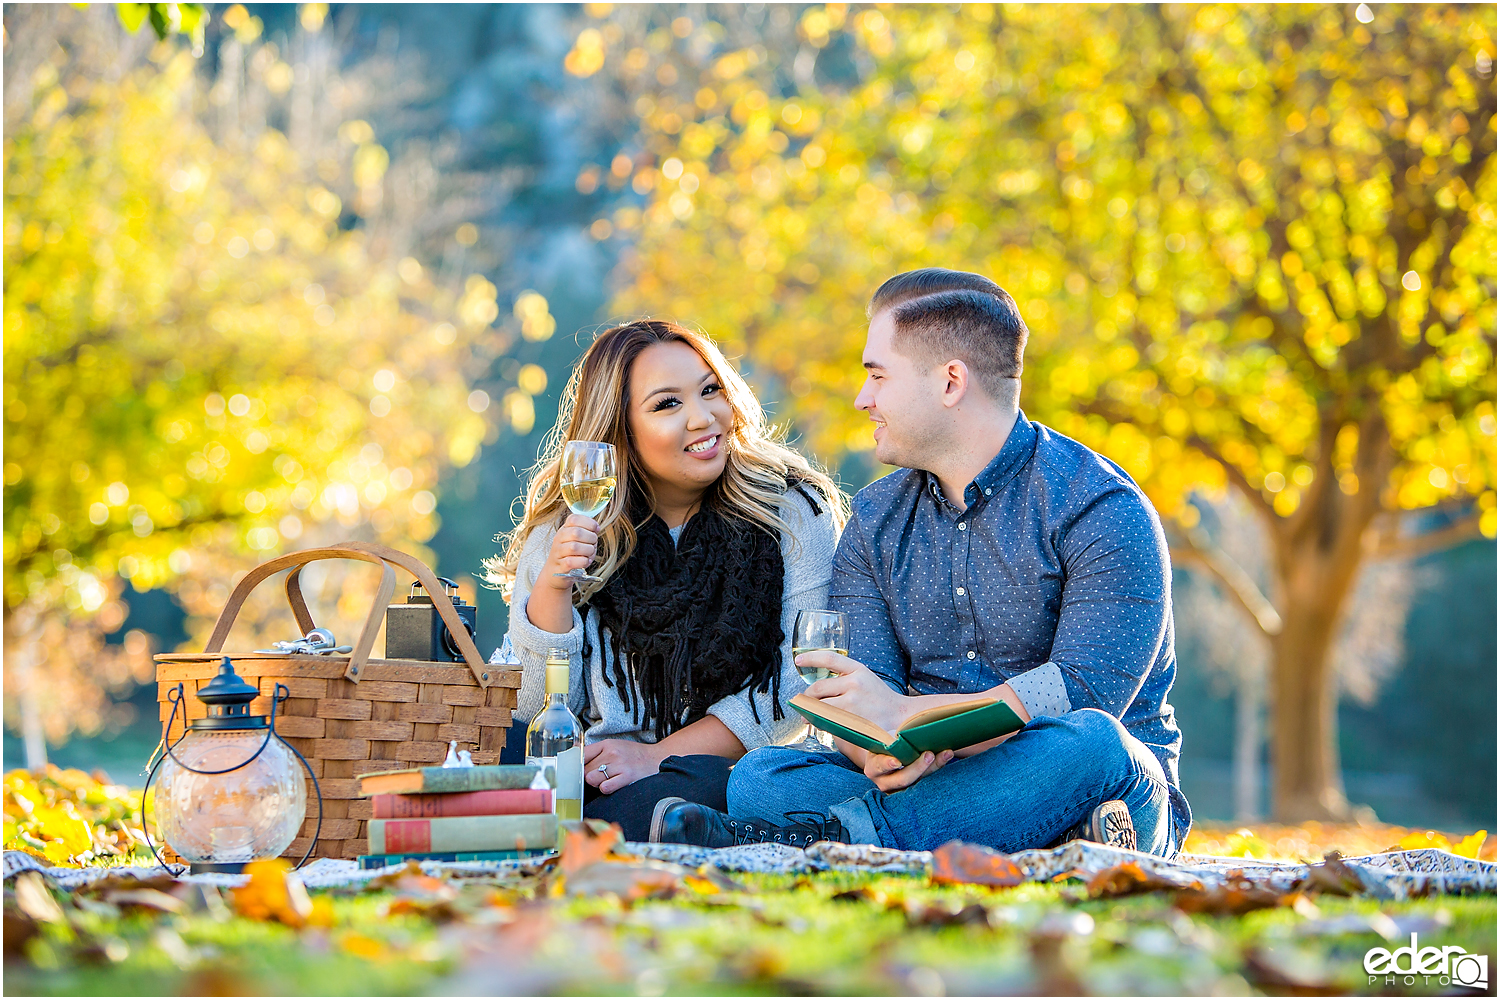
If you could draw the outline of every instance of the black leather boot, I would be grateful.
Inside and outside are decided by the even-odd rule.
[[[715,848],[757,843],[780,843],[804,849],[819,841],[848,842],[848,834],[836,818],[817,813],[806,813],[807,822],[780,827],[758,818],[733,817],[700,804],[681,802],[666,808],[660,827],[660,841],[666,843],[679,843]]]

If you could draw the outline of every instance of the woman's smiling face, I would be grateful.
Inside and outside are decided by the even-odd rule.
[[[718,377],[703,358],[684,342],[655,343],[642,351],[631,366],[628,423],[634,452],[660,502],[674,503],[693,500],[721,476],[726,464],[725,437],[733,426],[733,412]]]

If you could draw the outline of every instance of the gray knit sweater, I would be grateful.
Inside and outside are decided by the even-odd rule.
[[[524,726],[540,709],[544,700],[544,663],[549,649],[561,648],[571,655],[568,705],[584,726],[588,743],[615,737],[653,744],[656,734],[641,728],[640,720],[627,710],[616,689],[605,682],[605,672],[612,660],[611,644],[599,635],[598,617],[588,616],[590,661],[582,663],[583,623],[575,607],[571,631],[565,634],[550,633],[535,626],[526,615],[526,602],[548,555],[556,527],[535,527],[522,548],[510,608],[510,641],[524,671],[515,722]],[[743,692],[720,700],[708,708],[748,750],[786,742],[802,728],[806,721],[784,702],[806,687],[792,664],[792,630],[799,610],[827,608],[833,555],[838,540],[833,517],[826,504],[817,516],[806,498],[794,489],[786,494],[778,513],[791,530],[782,545],[784,565],[782,671],[780,682],[783,718],[774,721],[770,693]]]

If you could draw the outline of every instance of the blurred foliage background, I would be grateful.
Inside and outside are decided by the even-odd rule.
[[[853,491],[879,474],[854,396],[867,295],[889,273],[932,263],[984,272],[1014,293],[1033,332],[1022,402],[1028,413],[1112,456],[1148,489],[1173,534],[1181,672],[1173,699],[1186,734],[1183,779],[1204,816],[1344,817],[1361,801],[1402,822],[1494,823],[1495,39],[1493,8],[780,5],[386,6],[248,5],[7,6],[5,16],[5,560],[7,724],[77,753],[127,779],[156,737],[148,652],[201,642],[238,571],[278,551],[352,537],[381,539],[432,559],[480,604],[483,648],[499,644],[505,607],[471,577],[509,513],[569,365],[602,321],[646,312],[698,323],[723,342],[776,415]],[[364,617],[370,580],[336,568],[315,581],[325,619],[342,636]],[[236,642],[289,637],[296,628],[268,590]]]

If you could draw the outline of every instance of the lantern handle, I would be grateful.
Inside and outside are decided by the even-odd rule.
[[[275,718],[277,705],[289,697],[289,687],[278,682],[273,691],[267,733],[260,746],[249,758],[231,767],[215,771],[199,770],[186,764],[176,757],[173,749],[187,736],[188,728],[174,741],[167,743],[179,704],[185,699],[184,684],[180,682],[168,695],[172,706],[162,740],[163,754],[152,765],[142,791],[142,829],[147,845],[160,866],[170,872],[171,870],[162,859],[151,839],[148,821],[146,817],[146,796],[152,781],[161,767],[169,757],[188,772],[206,776],[222,775],[248,766],[263,753],[273,736],[295,754],[312,779],[318,803],[319,815],[314,835],[307,851],[293,870],[301,869],[316,847],[324,812],[320,786],[308,762],[299,750],[275,731]]]
[[[147,797],[151,783],[157,772],[170,754],[173,746],[186,736],[187,728],[177,741],[169,744],[171,728],[176,716],[178,706],[184,696],[184,685],[180,682],[168,695],[172,706],[159,749],[164,751],[160,757],[156,759],[154,750],[152,763],[142,793],[141,811],[143,836],[159,866],[175,876],[172,870],[161,857],[150,836],[150,823],[146,814]]]

